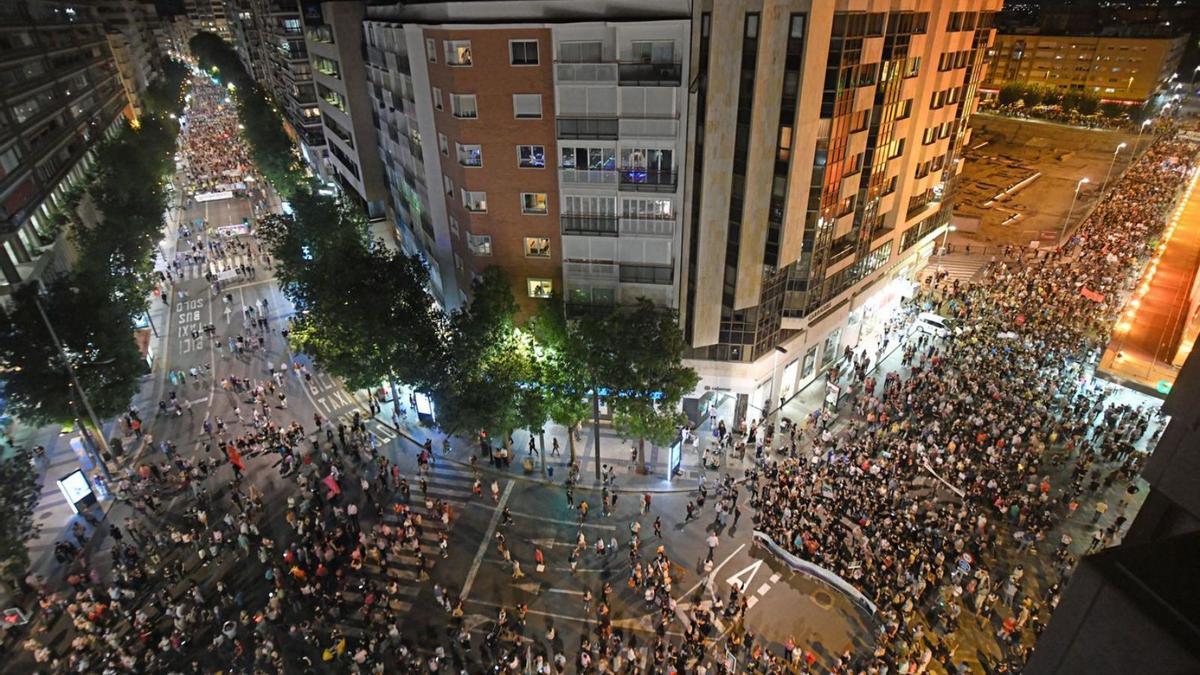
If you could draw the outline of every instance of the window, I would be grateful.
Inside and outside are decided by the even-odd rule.
[[[18,155],[16,147],[11,147],[0,154],[0,178],[3,178],[13,171],[18,165]]]
[[[552,280],[541,278],[527,278],[527,292],[529,297],[540,299],[549,299],[552,294]]]
[[[673,202],[669,199],[657,199],[627,198],[622,200],[622,217],[631,218],[662,220],[669,220],[674,218]]]
[[[448,156],[448,140],[445,134],[438,132],[438,144],[440,152],[444,155]]]
[[[441,89],[437,87],[433,87],[432,92],[433,104],[435,109],[440,111],[444,109],[443,106],[443,102],[442,93]]]
[[[559,61],[567,63],[598,63],[602,61],[602,42],[597,41],[593,42],[564,42],[559,44]]]
[[[460,233],[459,226],[457,219],[453,216],[449,216],[448,220],[449,222],[449,229],[451,233],[454,238],[458,238]]]
[[[487,212],[487,197],[486,192],[461,190],[463,205],[468,211],[478,213],[483,213]]]
[[[473,256],[486,257],[492,255],[492,241],[490,235],[476,235],[468,232],[467,238],[468,248]]]
[[[454,185],[453,181],[449,176],[443,175],[443,180],[444,188],[446,195],[452,197],[454,190]]]
[[[514,114],[517,119],[537,119],[542,117],[542,98],[540,94],[513,94],[513,100]]]
[[[538,52],[538,40],[512,40],[509,43],[511,65],[538,65],[539,61]]]
[[[527,257],[546,258],[550,258],[550,240],[546,237],[524,237],[525,254]]]
[[[482,167],[483,163],[481,146],[476,144],[456,144],[457,157],[460,165],[467,167]]]
[[[560,147],[560,167],[568,169],[591,170],[616,170],[615,152],[613,148],[569,147]]]
[[[636,63],[674,63],[674,41],[666,41],[634,41],[631,45],[631,60]]]
[[[853,113],[852,117],[851,132],[858,132],[866,130],[869,124],[870,109],[865,109]]]
[[[451,102],[452,112],[455,117],[465,119],[474,119],[478,117],[478,112],[476,99],[476,95],[462,94],[451,94]]]
[[[518,155],[518,166],[521,168],[545,168],[545,150],[544,146],[538,145],[517,145]]]
[[[528,214],[546,214],[548,211],[548,198],[546,193],[521,193],[521,200],[522,212]]]
[[[913,99],[907,99],[898,104],[894,120],[897,121],[907,119],[911,114]]]
[[[468,40],[457,40],[453,41],[447,40],[444,44],[446,63],[453,66],[472,66],[472,59],[471,42]]]
[[[425,43],[428,62],[433,63],[437,62],[436,40],[432,38],[426,38]]]

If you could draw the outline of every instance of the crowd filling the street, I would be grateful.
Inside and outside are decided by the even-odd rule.
[[[840,406],[826,406],[780,428],[715,419],[683,448],[707,456],[694,489],[675,501],[624,483],[610,467],[597,485],[584,485],[578,463],[555,478],[535,519],[565,512],[574,537],[564,546],[533,543],[508,529],[524,516],[508,505],[513,474],[479,456],[479,438],[456,442],[404,430],[389,402],[371,392],[345,416],[289,405],[290,397],[308,397],[321,367],[281,346],[286,339],[287,311],[268,300],[235,303],[236,284],[270,283],[271,263],[253,233],[216,234],[217,223],[174,218],[156,264],[158,301],[168,305],[202,299],[216,312],[184,329],[201,362],[168,370],[157,410],[130,409],[118,425],[140,441],[113,479],[112,492],[128,513],[67,534],[56,549],[57,571],[25,579],[39,606],[23,654],[40,673],[180,672],[815,673],[971,672],[965,652],[991,654],[993,672],[1018,672],[1047,622],[1080,555],[1118,542],[1140,502],[1137,475],[1166,423],[1155,406],[1126,404],[1092,370],[1193,166],[1198,148],[1164,120],[1154,141],[1064,244],[1051,250],[1012,248],[994,256],[976,281],[958,282],[936,274],[917,287],[871,352],[848,346],[823,378],[850,384]],[[713,584],[727,531],[743,518],[780,548],[845,580],[871,604],[868,636],[846,648],[766,638],[749,615],[753,589]],[[204,74],[191,77],[175,182],[183,204],[232,184],[257,185],[229,92]],[[520,589],[550,568],[563,569],[574,586],[559,593],[521,592],[483,612],[468,592],[477,574],[501,577]],[[440,471],[460,471],[470,488],[461,504],[430,490]],[[492,525],[482,534],[454,529],[468,507],[487,513]],[[949,319],[945,335],[912,329],[910,318],[931,311]],[[451,559],[473,562],[466,578],[438,572]],[[683,538],[703,543],[699,561],[681,553]],[[92,539],[109,540],[106,563],[97,562]],[[407,629],[413,614],[437,629]],[[900,364],[885,373],[881,362],[896,353]],[[405,433],[384,440],[381,427]],[[269,209],[262,193],[253,211]],[[1074,540],[1080,526],[1091,539]]]

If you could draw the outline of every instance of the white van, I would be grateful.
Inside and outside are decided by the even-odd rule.
[[[947,337],[951,332],[951,324],[950,320],[935,313],[929,312],[922,312],[918,316],[914,323],[913,330],[923,332],[938,337]]]

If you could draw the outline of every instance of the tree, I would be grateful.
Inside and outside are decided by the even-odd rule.
[[[528,328],[541,348],[537,360],[546,407],[546,412],[550,419],[568,429],[568,445],[570,464],[576,461],[575,429],[592,415],[592,407],[585,391],[585,383],[589,382],[585,360],[579,349],[582,343],[573,339],[561,298],[556,295],[540,306],[539,311],[529,322]]]
[[[37,534],[40,526],[33,520],[33,512],[37,501],[38,491],[30,450],[17,448],[6,458],[0,460],[0,575],[13,580],[13,585],[18,587],[30,564],[27,542]]]
[[[644,440],[662,439],[666,423],[664,416],[670,415],[684,395],[692,391],[699,380],[695,371],[681,363],[686,345],[673,312],[656,306],[644,297],[631,307],[621,307],[588,326],[588,346],[594,352],[591,361],[596,382],[603,383],[610,391],[610,406],[616,411],[622,411],[623,429],[639,441],[638,463],[640,472],[645,472]]]
[[[439,426],[449,434],[470,430],[499,433],[506,443],[509,433],[521,423],[518,413],[519,387],[530,384],[531,366],[530,343],[518,334],[514,321],[517,309],[506,274],[499,267],[489,267],[473,284],[470,304],[454,313],[449,320],[447,358],[444,375],[431,389],[437,406]]]
[[[84,390],[98,415],[103,418],[123,412],[136,391],[146,366],[134,338],[132,321],[134,301],[112,296],[105,280],[75,273],[50,282],[43,297],[39,297],[37,284],[25,284],[14,293],[11,307],[0,312],[0,362],[6,370],[6,394],[18,416],[36,423],[59,422],[75,418],[77,413],[72,406],[76,396],[37,306],[40,301],[68,356]]]
[[[187,79],[188,71],[187,66],[180,62],[173,59],[167,59],[164,63],[156,80],[148,86],[144,98],[146,111],[153,115],[164,114],[178,114],[182,108],[183,89]]]
[[[686,415],[667,406],[641,397],[616,398],[613,403],[613,423],[617,433],[626,439],[637,439],[638,471],[646,474],[645,443],[648,439],[652,445],[660,447],[670,444],[675,438],[679,428],[687,423]]]
[[[421,259],[368,242],[362,214],[345,203],[303,190],[296,193],[293,217],[268,218],[259,231],[280,264],[277,268],[283,290],[298,311],[289,336],[292,346],[312,356],[327,370],[355,388],[372,388],[385,379],[394,385],[397,380],[426,389],[439,377],[444,359],[444,317],[428,292],[429,273]]]
[[[1081,114],[1085,116],[1089,116],[1095,114],[1099,108],[1100,104],[1100,100],[1098,96],[1090,92],[1081,92],[1075,109]]]
[[[1003,85],[998,92],[998,101],[1000,105],[1005,106],[1016,104],[1022,99],[1025,87],[1022,83],[1014,82],[1010,82]]]
[[[1026,107],[1035,107],[1041,104],[1045,98],[1046,90],[1041,85],[1034,83],[1026,83],[1022,94],[1022,98]]]

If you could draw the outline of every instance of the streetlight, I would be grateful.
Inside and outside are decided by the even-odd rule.
[[[1146,128],[1152,124],[1152,119],[1146,119],[1141,123],[1137,137],[1135,141],[1137,147],[1140,152],[1140,141],[1141,137]]]
[[[1114,167],[1116,158],[1120,151],[1128,145],[1124,142],[1120,142],[1114,151],[1113,156],[1110,162],[1110,166],[1100,192],[1101,196],[1105,193],[1106,187]]]
[[[1200,74],[1200,65],[1198,65],[1193,71],[1191,82],[1191,86],[1194,88],[1195,86],[1197,75]]]
[[[1078,182],[1074,192],[1072,201],[1067,215],[1062,227],[1062,231],[1060,233],[1059,246],[1063,245],[1066,232],[1077,198],[1083,185],[1090,183],[1090,179],[1085,177]]]

